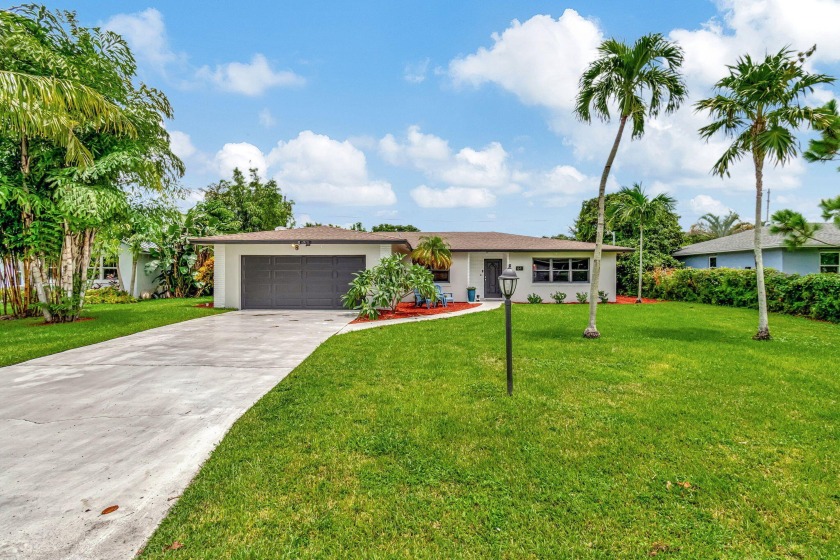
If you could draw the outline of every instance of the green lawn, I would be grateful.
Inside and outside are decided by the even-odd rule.
[[[6,366],[42,356],[107,340],[156,327],[227,311],[220,309],[194,307],[200,303],[210,302],[211,298],[186,299],[148,300],[133,304],[100,304],[86,306],[82,317],[90,317],[94,320],[63,324],[45,325],[42,318],[0,321],[0,366]]]
[[[315,557],[528,558],[839,558],[840,549],[840,326],[785,316],[771,316],[774,342],[752,342],[757,320],[756,311],[677,303],[601,307],[599,315],[600,341],[582,340],[587,306],[514,306],[515,395],[505,394],[502,310],[447,320],[388,327],[333,337],[237,422],[147,545],[143,558],[238,559]],[[164,551],[177,540],[183,548]]]

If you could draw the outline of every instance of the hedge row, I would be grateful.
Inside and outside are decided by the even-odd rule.
[[[644,281],[645,295],[652,298],[740,307],[757,308],[756,270],[719,268],[715,269],[701,269],[683,268],[679,269],[661,269],[645,274]],[[770,269],[765,269],[768,306],[771,311],[803,316],[840,323],[840,274],[789,275]]]

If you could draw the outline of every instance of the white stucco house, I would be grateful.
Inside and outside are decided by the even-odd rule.
[[[319,226],[198,238],[190,240],[193,244],[213,246],[215,255],[214,306],[241,309],[341,309],[341,296],[346,292],[353,273],[376,265],[382,257],[395,253],[407,254],[419,243],[421,236],[440,236],[450,245],[453,260],[450,269],[433,271],[437,283],[447,292],[452,292],[456,301],[467,301],[467,287],[475,287],[479,299],[501,299],[498,276],[510,264],[520,277],[513,300],[524,301],[533,292],[549,302],[551,293],[561,291],[573,302],[577,292],[589,292],[594,244],[589,243],[492,232],[402,232],[374,233]],[[633,249],[605,244],[603,251],[600,287],[614,302],[616,293],[616,254]]]
[[[138,298],[142,297],[145,294],[152,294],[159,287],[155,279],[159,273],[158,269],[152,270],[148,270],[147,264],[152,260],[149,251],[152,245],[144,242],[138,259],[135,278],[134,291],[131,295]],[[127,244],[121,243],[120,247],[118,264],[123,290],[129,291],[131,285],[132,259],[131,252]]]

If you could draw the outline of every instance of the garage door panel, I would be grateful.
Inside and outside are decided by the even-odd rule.
[[[366,260],[364,256],[243,256],[241,261],[242,271],[241,279],[242,309],[342,309],[341,297],[347,290],[354,274],[364,269]]]

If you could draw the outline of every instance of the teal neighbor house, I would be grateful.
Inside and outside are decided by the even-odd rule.
[[[808,240],[803,247],[793,250],[785,246],[783,235],[772,235],[767,227],[762,229],[762,246],[764,266],[789,274],[840,273],[840,229],[831,223],[822,224],[814,239]],[[753,248],[754,244],[754,231],[750,230],[719,238],[686,246],[672,255],[690,268],[733,268],[750,269],[755,267]]]

